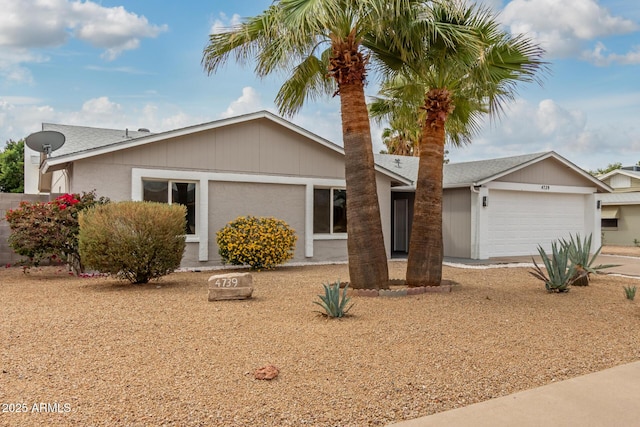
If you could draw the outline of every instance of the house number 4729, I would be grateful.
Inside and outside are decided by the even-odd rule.
[[[544,190],[550,190],[550,186],[548,185],[541,185],[541,189]]]

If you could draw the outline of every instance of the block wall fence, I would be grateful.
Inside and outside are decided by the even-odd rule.
[[[13,264],[21,260],[22,257],[18,255],[9,247],[8,240],[10,233],[10,228],[8,223],[5,218],[6,211],[17,208],[21,201],[34,202],[46,202],[50,200],[50,195],[38,195],[15,193],[0,193],[0,265],[3,269],[6,264]]]

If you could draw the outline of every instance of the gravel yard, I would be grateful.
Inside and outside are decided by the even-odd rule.
[[[72,278],[62,269],[51,267],[36,269],[26,276],[18,267],[0,271],[0,404],[0,425],[15,426],[65,425],[82,426],[215,426],[375,426],[431,414],[619,365],[640,359],[640,302],[625,300],[623,286],[639,283],[637,279],[599,275],[585,288],[574,287],[567,294],[548,294],[527,268],[464,269],[445,267],[444,278],[456,282],[450,294],[427,294],[395,298],[355,297],[351,317],[331,321],[318,314],[313,302],[322,291],[322,282],[348,279],[347,265],[286,267],[272,272],[255,272],[253,300],[207,302],[207,279],[213,272],[175,273],[149,285],[135,286],[107,278]],[[278,377],[270,382],[253,379],[254,369],[270,363],[281,369]],[[403,278],[405,262],[390,262],[391,277]]]

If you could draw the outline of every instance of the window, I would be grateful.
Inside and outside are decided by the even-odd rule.
[[[143,180],[143,200],[164,203],[177,203],[186,206],[187,210],[186,219],[186,234],[191,235],[196,234],[196,183],[192,182],[165,181],[155,180]]]
[[[314,233],[318,234],[346,233],[347,229],[346,202],[346,191],[343,189],[314,189]]]
[[[618,227],[618,219],[616,218],[602,218],[601,221],[601,227],[604,229],[617,229]]]

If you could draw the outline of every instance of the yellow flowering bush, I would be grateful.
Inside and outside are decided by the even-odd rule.
[[[246,216],[237,218],[218,231],[216,235],[220,255],[224,263],[235,265],[248,265],[253,269],[272,269],[292,258],[297,238],[295,231],[284,221],[271,217],[262,217]]]

